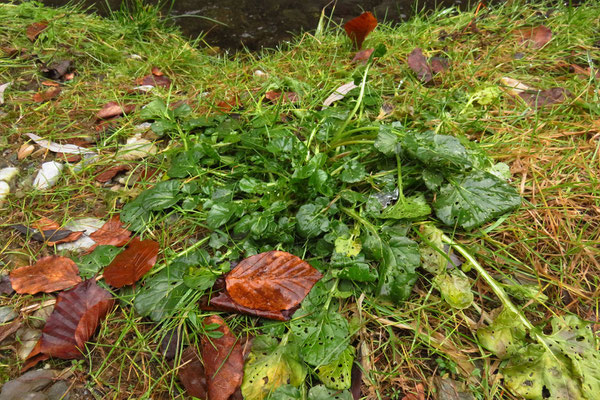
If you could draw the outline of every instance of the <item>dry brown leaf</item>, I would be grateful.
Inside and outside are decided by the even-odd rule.
[[[57,87],[55,87],[42,92],[38,92],[33,95],[33,101],[38,102],[42,102],[51,100],[57,97],[61,92],[61,88]]]
[[[409,55],[407,61],[408,65],[422,82],[426,83],[430,82],[433,78],[433,74],[431,69],[427,62],[426,58],[423,54],[422,49],[416,47]]]
[[[99,119],[107,119],[126,114],[130,113],[135,110],[136,106],[131,104],[124,104],[122,105],[112,101],[103,106],[103,108],[95,115]]]
[[[178,376],[189,395],[202,399],[206,399],[208,389],[207,388],[207,379],[203,364],[195,348],[190,345],[182,354],[180,367],[178,370]]]
[[[95,173],[99,174],[95,178],[96,182],[105,183],[109,181],[120,172],[127,171],[131,169],[130,165],[121,164],[101,169]]]
[[[524,44],[529,45],[537,49],[544,47],[552,38],[552,32],[547,26],[541,25],[537,27],[531,27],[521,28],[512,32],[516,35],[520,43]]]
[[[277,103],[279,102],[281,97],[283,96],[282,104],[283,103],[293,103],[299,101],[299,97],[297,93],[293,92],[284,92],[282,95],[282,92],[273,91],[269,91],[265,93],[265,98],[272,102],[273,103]]]
[[[35,146],[31,144],[27,143],[23,143],[25,144],[21,145],[17,153],[17,158],[18,160],[22,160],[27,157],[35,150]]]
[[[370,48],[360,51],[358,51],[354,56],[352,60],[352,62],[360,62],[364,64],[366,64],[369,59],[374,51],[374,48]]]
[[[104,278],[106,283],[114,287],[118,288],[135,283],[149,271],[155,265],[157,258],[159,249],[159,245],[156,241],[148,240],[141,241],[137,238],[134,238],[125,250],[117,255],[113,260],[109,266],[104,269]]]
[[[96,242],[96,245],[111,245],[119,247],[124,246],[128,242],[132,232],[122,227],[119,215],[115,215],[110,219],[98,230],[90,234],[90,238]]]
[[[227,292],[236,303],[248,308],[267,311],[278,311],[290,309],[298,305],[308,293],[312,287],[322,276],[320,272],[298,257],[284,251],[270,251],[249,257],[241,261],[226,277]]]
[[[26,34],[28,38],[31,42],[34,42],[37,38],[43,31],[47,29],[48,25],[48,21],[39,21],[41,22],[36,22],[32,24],[27,27]]]
[[[32,266],[28,266],[15,269],[10,272],[11,285],[16,292],[20,294],[34,294],[42,292],[48,293],[63,290],[73,286],[81,282],[77,265],[70,258],[54,255],[41,258]]]

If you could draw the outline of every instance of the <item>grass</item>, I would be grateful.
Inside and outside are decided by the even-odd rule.
[[[515,2],[477,13],[448,9],[420,15],[398,26],[380,24],[364,45],[385,44],[389,52],[371,67],[371,85],[395,111],[385,121],[396,120],[413,130],[433,129],[442,134],[463,135],[480,143],[495,159],[508,164],[525,203],[517,212],[472,232],[452,232],[498,280],[511,285],[532,284],[549,298],[546,302],[524,301],[519,305],[533,324],[543,324],[555,315],[573,313],[598,324],[600,260],[600,118],[598,78],[577,76],[564,63],[596,69],[599,50],[600,4],[591,1],[576,8]],[[0,83],[13,82],[0,109],[0,167],[17,165],[21,170],[14,192],[0,208],[0,236],[6,239],[0,249],[2,274],[56,251],[52,248],[23,238],[8,226],[18,223],[30,225],[42,215],[62,222],[93,215],[104,219],[153,183],[142,181],[142,187],[105,187],[93,181],[96,169],[112,162],[108,155],[133,135],[140,120],[137,112],[123,118],[107,131],[97,130],[94,114],[108,101],[144,105],[159,96],[172,104],[186,100],[196,116],[216,112],[218,103],[239,98],[244,108],[236,111],[244,118],[268,114],[263,95],[267,89],[300,86],[304,92],[299,108],[280,104],[282,114],[317,108],[335,88],[351,80],[357,65],[350,63],[353,53],[341,27],[334,26],[318,38],[307,32],[291,44],[258,53],[215,56],[180,37],[176,30],[163,22],[155,8],[136,8],[134,20],[120,12],[105,20],[72,7],[49,9],[31,3],[0,5],[0,45],[23,49],[17,58],[0,57]],[[460,312],[446,306],[425,275],[420,278],[409,300],[398,308],[369,297],[343,304],[344,314],[356,321],[363,366],[371,366],[364,376],[363,395],[370,399],[400,399],[423,381],[428,396],[433,396],[432,377],[446,374],[467,384],[476,399],[512,399],[496,373],[498,361],[480,346],[474,331],[501,304],[483,281],[472,272],[468,275],[474,280],[475,306]],[[156,325],[134,314],[129,295],[121,293],[121,304],[102,325],[83,362],[49,361],[54,368],[71,368],[75,374],[77,387],[90,388],[98,398],[169,398],[180,397],[175,369],[164,361],[158,346],[167,331],[178,328],[191,344],[201,336],[186,323],[189,314],[199,312],[190,300],[175,317]],[[54,141],[95,139],[104,158],[78,172],[70,167],[53,190],[41,192],[27,188],[40,162],[62,157],[38,150],[20,162],[15,156],[29,131]],[[535,110],[508,94],[499,95],[489,106],[467,106],[474,92],[499,84],[504,75],[541,89],[564,87],[572,94],[564,103]],[[174,222],[174,212],[155,222],[144,234],[160,242],[163,257],[170,258],[206,235],[201,211]],[[43,87],[37,64],[72,59],[77,76],[64,84],[59,98],[41,104],[32,102],[32,93]],[[406,57],[414,47],[422,47],[426,56],[444,56],[451,60],[450,70],[436,78],[436,85],[424,86],[407,67]],[[511,32],[515,27],[546,25],[553,31],[553,40],[540,50],[518,44]],[[149,73],[155,65],[174,81],[171,89],[157,89],[150,94],[130,93],[136,79]],[[134,164],[136,172],[154,168],[164,172],[169,165],[168,150],[177,144],[159,140],[161,154]],[[227,316],[228,324],[244,340],[263,329],[253,317]],[[0,376],[15,378],[21,363],[7,345],[1,347]],[[49,299],[49,295],[3,297],[1,301],[18,309]],[[26,27],[39,20],[49,20],[49,28],[32,44],[24,34]],[[375,118],[378,112],[366,110],[366,116]],[[267,74],[267,78],[256,75],[257,69]],[[479,33],[469,28],[474,20]],[[32,312],[22,314],[26,322]]]

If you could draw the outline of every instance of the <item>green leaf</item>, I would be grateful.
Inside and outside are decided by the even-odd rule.
[[[261,187],[265,184],[257,179],[250,177],[243,177],[239,182],[239,186],[240,190],[246,193],[260,193],[262,192]]]
[[[173,122],[166,120],[159,120],[154,122],[151,126],[151,130],[158,136],[162,136],[170,132],[176,132],[177,130],[177,124]]]
[[[359,254],[361,250],[362,246],[361,242],[359,240],[351,238],[337,237],[334,242],[335,246],[335,251],[338,253],[348,257],[353,257]]]
[[[409,297],[417,278],[416,269],[420,264],[420,255],[417,243],[405,237],[393,237],[388,243],[382,243],[382,258],[380,263],[380,267],[378,289],[378,294],[395,302],[399,303],[405,300]]]
[[[421,259],[421,266],[427,271],[435,275],[445,272],[448,260],[444,255],[444,245],[442,240],[443,232],[432,224],[423,224],[420,232],[424,239],[419,248]]]
[[[376,282],[379,276],[377,270],[373,269],[367,264],[363,262],[357,262],[352,264],[341,269],[337,276],[339,278],[351,280],[357,282]]]
[[[329,221],[325,215],[321,213],[323,207],[320,207],[315,204],[306,204],[300,207],[296,215],[297,223],[297,230],[300,235],[305,238],[313,238],[328,230],[329,226]]]
[[[142,108],[140,112],[140,118],[144,120],[148,120],[164,118],[168,112],[168,108],[166,104],[162,99],[156,99],[151,102]]]
[[[293,179],[305,179],[310,177],[314,174],[316,170],[320,168],[326,163],[327,157],[325,153],[320,153],[315,155],[309,160],[307,164],[300,167],[295,170],[292,176]]]
[[[200,267],[202,268],[191,269],[186,272],[183,276],[183,281],[187,287],[197,290],[202,291],[212,287],[214,283],[220,275],[210,269],[206,267]]]
[[[92,253],[83,256],[76,261],[79,271],[80,276],[85,279],[89,279],[98,273],[103,268],[111,263],[112,261],[123,249],[110,245],[98,245]]]
[[[153,188],[144,191],[134,200],[125,205],[120,215],[122,221],[131,224],[131,229],[136,230],[141,230],[148,222],[151,214],[150,211],[159,211],[170,207],[176,204],[181,198],[180,192],[181,184],[178,180],[170,180],[157,183]]]
[[[354,359],[354,349],[350,346],[348,346],[337,359],[332,360],[330,363],[320,366],[316,371],[318,378],[327,388],[340,390],[349,389],[351,385],[351,372]]]
[[[395,204],[384,209],[379,218],[386,219],[409,219],[420,218],[428,215],[431,213],[431,209],[427,202],[422,194],[410,197],[400,197]]]
[[[293,343],[288,343],[286,338],[280,343],[274,338],[267,336],[259,336],[254,339],[252,348],[244,367],[244,376],[241,388],[244,399],[249,400],[261,400],[267,398],[270,394],[274,395],[277,388],[287,384],[294,386],[300,386],[304,381],[306,375],[306,371],[303,365],[299,360],[298,349]],[[274,397],[284,399],[287,397]]]
[[[203,157],[203,152],[199,149],[195,147],[189,150],[181,152],[175,156],[167,173],[169,177],[180,178],[199,175],[201,168],[199,164],[200,159]]]
[[[357,160],[352,160],[344,165],[344,169],[339,178],[344,182],[349,183],[355,183],[360,181],[365,178],[366,174],[365,166]]]
[[[311,388],[308,395],[308,400],[353,400],[353,396],[348,390],[340,391],[339,390],[329,389],[322,385],[318,385]]]
[[[449,273],[441,273],[434,278],[434,284],[441,293],[443,299],[453,308],[460,309],[468,308],[472,304],[474,296],[471,290],[471,285],[469,279],[464,275],[458,271],[453,271]]]
[[[437,217],[445,224],[451,226],[457,225],[468,230],[475,228],[496,217],[520,207],[521,199],[516,189],[495,176],[483,171],[474,171],[468,174],[449,179],[450,183],[442,187],[434,204]]]
[[[303,398],[301,391],[296,387],[288,384],[278,387],[268,398],[268,400],[302,400]]]
[[[517,316],[513,313],[508,308],[504,308],[489,326],[477,329],[477,336],[481,345],[496,355],[502,358],[516,352],[521,348],[526,345],[525,338],[526,333]]]
[[[349,329],[347,320],[342,316],[336,312],[331,310],[322,310],[316,313],[307,314],[305,309],[301,308],[294,314],[294,318],[291,324],[291,330],[295,338],[299,341],[300,353],[304,361],[313,366],[320,366],[328,363],[340,356],[347,346],[349,337]]]
[[[444,170],[448,169],[463,171],[473,166],[467,150],[460,141],[460,140],[452,136],[436,134],[430,131],[427,132],[414,132],[405,135],[402,143],[404,148],[412,158],[417,160],[424,164],[429,168]]]
[[[393,155],[399,152],[400,148],[400,141],[398,136],[390,129],[388,127],[382,126],[379,131],[376,139],[374,143],[374,147],[380,152],[385,155]]]
[[[214,204],[208,213],[206,221],[207,224],[210,229],[216,229],[220,227],[229,221],[236,211],[238,207],[235,203],[230,202],[228,203],[218,203]]]

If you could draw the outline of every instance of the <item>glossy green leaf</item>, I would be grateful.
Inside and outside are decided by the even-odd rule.
[[[452,136],[436,134],[430,130],[426,132],[412,132],[405,135],[402,142],[403,147],[413,159],[417,160],[424,164],[427,168],[442,170],[447,170],[447,169],[463,171],[473,166],[468,152],[459,139]]]
[[[353,160],[348,163],[344,165],[344,168],[339,178],[344,182],[349,183],[355,183],[360,181],[364,179],[366,175],[366,170],[363,164],[356,160]]]
[[[302,392],[296,387],[288,384],[279,387],[273,392],[269,395],[268,400],[303,400]]]
[[[379,218],[386,219],[411,219],[425,217],[431,213],[431,209],[429,205],[422,194],[410,197],[400,197],[395,204],[384,209],[384,211],[380,214]]]
[[[393,155],[399,152],[400,148],[400,141],[398,136],[394,133],[387,127],[382,127],[379,131],[376,139],[374,143],[374,147],[380,152],[387,156]]]
[[[354,360],[354,349],[349,345],[341,354],[338,358],[333,360],[329,363],[321,366],[315,370],[319,379],[327,388],[340,390],[349,389],[351,385],[351,372]]]
[[[215,229],[220,227],[229,221],[236,211],[238,207],[235,203],[230,202],[228,203],[217,203],[213,205],[208,213],[206,221],[207,224],[210,229]]]
[[[80,276],[85,279],[89,279],[98,273],[103,268],[111,263],[112,261],[123,249],[110,245],[99,245],[94,249],[92,253],[83,256],[77,260],[75,260],[78,267]]]
[[[451,226],[458,226],[468,230],[475,228],[496,217],[518,208],[521,203],[521,198],[515,188],[495,176],[483,171],[474,171],[470,173],[450,179],[450,183],[442,187],[433,206],[437,216],[445,224]]]
[[[351,280],[357,282],[376,282],[379,276],[377,270],[372,268],[367,264],[363,262],[356,262],[352,264],[347,266],[341,269],[337,275],[339,278]]]
[[[293,386],[300,386],[304,381],[306,374],[305,368],[299,359],[298,349],[293,343],[289,343],[286,338],[280,343],[274,338],[267,336],[259,336],[254,339],[252,348],[244,367],[244,376],[241,388],[244,399],[249,400],[261,400],[275,394],[276,389],[284,385],[289,384]],[[288,399],[280,392],[276,398]]]
[[[313,238],[328,230],[329,226],[329,221],[324,213],[322,213],[323,208],[318,206],[315,204],[306,204],[300,207],[296,215],[297,225],[296,225],[298,233],[303,237],[308,238]]]
[[[382,243],[382,258],[380,264],[378,290],[378,294],[395,302],[400,303],[408,298],[417,279],[416,269],[420,264],[420,256],[417,243],[405,237],[394,237],[387,243]]]

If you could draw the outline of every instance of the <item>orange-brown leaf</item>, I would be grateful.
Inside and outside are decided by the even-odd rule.
[[[360,49],[367,35],[374,30],[377,25],[377,20],[371,12],[365,12],[357,17],[347,22],[344,26],[345,31],[357,49]]]
[[[202,339],[202,356],[208,383],[208,398],[212,400],[227,400],[236,390],[242,384],[244,362],[241,346],[237,338],[232,335],[224,320],[217,315],[208,317],[204,321],[205,325],[214,324],[220,325],[215,331],[223,332],[223,336],[219,338],[211,338],[205,335]]]
[[[27,27],[26,34],[29,40],[33,42],[35,41],[42,31],[43,32],[48,26],[48,22],[46,21],[39,21],[41,22],[36,22],[32,24]]]
[[[317,270],[298,257],[286,252],[278,251],[270,251],[255,255],[241,261],[226,277],[226,283],[227,291],[233,300],[240,305],[254,309],[270,311],[277,311],[290,309],[298,305],[308,293],[312,287],[322,276]]]
[[[374,48],[371,48],[363,50],[357,52],[354,57],[353,56],[352,62],[360,62],[364,64],[366,64],[369,59],[374,51]]]
[[[130,165],[121,164],[105,168],[100,170],[98,174],[95,178],[96,181],[102,183],[106,183],[119,173],[121,172],[130,170]]]
[[[12,287],[17,293],[24,294],[33,294],[43,292],[48,293],[65,289],[73,286],[81,282],[77,265],[70,258],[55,255],[41,258],[32,266],[28,266],[15,269],[11,271],[10,276]]]
[[[420,48],[416,48],[409,54],[407,62],[409,66],[417,76],[422,82],[426,83],[430,82],[433,78],[432,70],[428,64],[427,61]]]
[[[65,359],[81,358],[83,347],[93,334],[101,321],[112,308],[114,304],[114,300],[109,292],[97,285],[93,278],[80,283],[74,288],[58,295],[54,310],[48,319],[43,329],[40,341],[40,353],[53,357]]]
[[[282,102],[285,103],[293,103],[299,101],[299,97],[297,93],[293,92],[283,92],[285,93],[274,91],[269,91],[265,93],[265,98],[272,102],[273,103],[275,103],[279,102],[281,97],[283,96]]]
[[[543,47],[551,40],[552,36],[552,32],[547,26],[541,25],[537,27],[530,27],[518,29],[513,32],[518,38],[520,43],[531,45],[535,48],[539,49]]]
[[[61,92],[61,88],[59,87],[54,87],[42,92],[38,92],[33,95],[33,100],[36,102],[42,102],[51,100],[57,97]]]
[[[133,284],[146,274],[154,265],[157,259],[159,249],[159,245],[156,241],[148,240],[141,241],[137,238],[134,238],[126,249],[115,257],[109,266],[104,269],[104,280],[110,285],[117,288]]]
[[[119,215],[115,215],[110,219],[98,230],[90,234],[90,238],[94,240],[97,245],[113,245],[119,247],[124,246],[128,242],[132,232],[122,227]]]
[[[136,106],[129,104],[122,105],[111,101],[103,106],[103,108],[95,115],[99,119],[106,119],[122,115],[127,114],[135,110]]]

